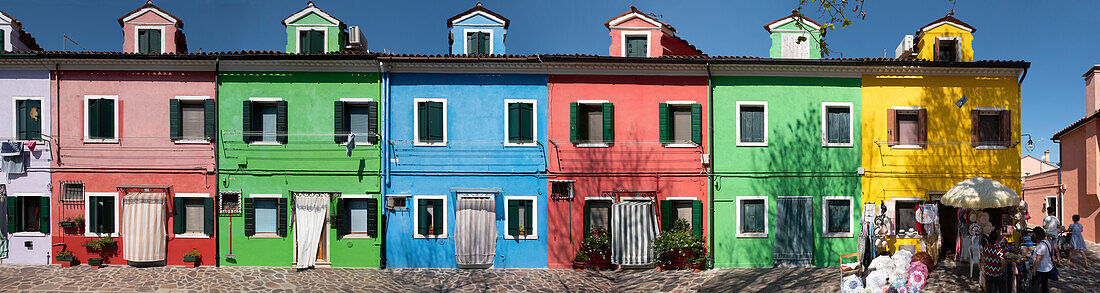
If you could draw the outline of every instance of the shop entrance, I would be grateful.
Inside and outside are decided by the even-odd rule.
[[[957,208],[937,202],[938,222],[939,220],[940,230],[942,241],[940,248],[939,258],[941,260],[955,257],[955,251],[958,234],[958,218]]]

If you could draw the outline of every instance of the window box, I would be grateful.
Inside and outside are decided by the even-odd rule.
[[[75,260],[75,257],[70,254],[70,255],[65,256],[59,255],[55,256],[55,260],[58,262],[71,262]]]
[[[183,261],[186,262],[196,262],[198,258],[199,257],[189,256],[183,256]]]
[[[63,228],[73,228],[77,227],[77,222],[73,221],[61,221],[60,223],[59,221],[59,226]]]
[[[104,259],[102,258],[89,258],[88,261],[89,266],[100,267],[103,265]]]

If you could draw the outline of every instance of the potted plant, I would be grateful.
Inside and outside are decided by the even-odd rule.
[[[76,223],[76,227],[78,227],[79,228],[84,226],[84,218],[81,216],[79,216],[75,218],[74,221]]]
[[[431,236],[436,235],[435,230],[435,229],[434,225],[429,225],[428,229],[428,235],[426,236]]]
[[[575,271],[582,271],[586,267],[586,263],[589,259],[588,253],[582,248],[577,251],[573,259],[573,267]]]
[[[198,249],[192,249],[192,250],[183,255],[183,261],[192,267],[197,267],[200,259],[201,255],[197,250]]]
[[[611,239],[609,234],[606,229],[599,228],[591,231],[589,236],[584,239],[581,245],[582,249],[587,255],[589,259],[587,266],[594,269],[606,269],[610,268]]]
[[[73,219],[70,217],[66,217],[64,220],[59,222],[59,226],[63,228],[72,228],[77,227],[77,222]]]
[[[103,264],[103,258],[89,258],[88,260],[88,264],[91,266],[96,267],[101,267]]]
[[[60,251],[55,255],[55,260],[60,263],[64,267],[70,267],[72,263],[75,259],[71,251],[65,250],[64,249]]]
[[[706,251],[704,238],[693,236],[690,224],[685,220],[679,219],[670,227],[661,232],[653,242],[654,250],[657,255],[655,262],[662,270],[673,269],[686,269],[690,268],[699,269],[701,264],[705,265],[706,261]]]
[[[524,237],[527,235],[526,230],[524,225],[520,225],[518,228],[518,230],[519,236]]]
[[[109,236],[107,237],[98,238],[89,240],[87,244],[83,245],[93,250],[101,250],[108,247],[113,247],[118,243]]]

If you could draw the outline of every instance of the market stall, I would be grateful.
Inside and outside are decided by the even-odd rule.
[[[958,208],[957,217],[959,227],[964,227],[957,236],[959,245],[956,250],[956,260],[970,264],[969,274],[972,278],[976,274],[983,286],[985,285],[984,275],[981,269],[981,256],[982,246],[988,242],[987,237],[991,232],[998,231],[1007,242],[1005,256],[1005,283],[1012,284],[1017,279],[1028,279],[1026,270],[1017,267],[1026,267],[1027,253],[1032,246],[1026,232],[1026,206],[1021,208],[1022,203],[1018,194],[1013,190],[992,179],[975,177],[959,183],[942,196],[941,203]]]

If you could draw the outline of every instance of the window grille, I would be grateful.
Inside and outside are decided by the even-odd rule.
[[[551,181],[552,185],[552,192],[551,199],[573,199],[573,181]]]
[[[62,182],[62,202],[80,202],[84,201],[84,184],[81,182]]]
[[[407,209],[407,196],[387,196],[386,208],[392,210],[396,210]]]
[[[241,206],[241,191],[223,191],[219,193],[218,202],[218,207],[219,214],[238,214],[242,213]]]

